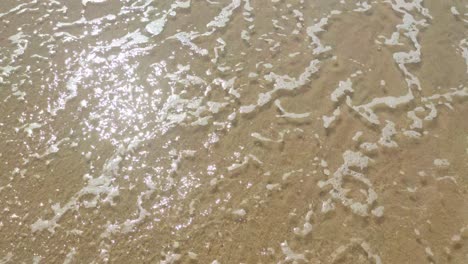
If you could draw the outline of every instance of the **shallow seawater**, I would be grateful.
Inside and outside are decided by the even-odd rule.
[[[0,12],[0,263],[395,263],[468,263],[468,2],[464,0],[442,1],[436,0],[342,1],[326,0],[119,0],[2,0]]]

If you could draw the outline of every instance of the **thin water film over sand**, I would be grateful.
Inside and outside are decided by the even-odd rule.
[[[362,1],[340,0],[81,0],[2,0],[0,12],[0,263],[401,263],[468,263],[468,2],[464,0],[386,0]]]

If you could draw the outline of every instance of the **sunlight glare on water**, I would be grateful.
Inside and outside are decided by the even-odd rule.
[[[4,0],[0,9],[0,263],[403,263],[468,263],[468,207],[468,5],[467,1],[405,0],[382,1],[324,0],[120,0]]]

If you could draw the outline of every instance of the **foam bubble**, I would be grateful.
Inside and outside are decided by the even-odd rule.
[[[433,162],[434,165],[440,168],[446,167],[450,166],[450,162],[446,159],[435,159]]]
[[[239,209],[232,211],[232,214],[239,217],[244,217],[246,215],[246,211],[243,209]]]
[[[454,6],[453,5],[450,9],[451,13],[455,16],[459,16],[460,14],[456,7]]]
[[[372,214],[377,217],[382,217],[384,213],[384,207],[382,206],[380,206],[376,208],[371,211]]]

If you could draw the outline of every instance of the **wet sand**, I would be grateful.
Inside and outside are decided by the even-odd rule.
[[[6,0],[0,10],[0,263],[395,263],[468,263],[468,3],[464,1],[408,1],[204,0],[181,1],[45,0],[22,1]]]

